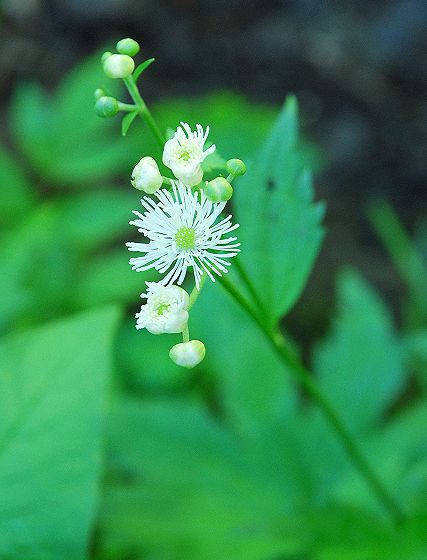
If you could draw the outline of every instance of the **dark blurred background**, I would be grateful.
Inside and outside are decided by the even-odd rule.
[[[56,1],[28,0],[1,0],[0,5],[0,77],[1,123],[5,124],[6,111],[16,82],[27,79],[36,80],[49,89],[54,88],[64,74],[86,56],[105,45],[111,48],[119,38],[130,36],[140,41],[145,55],[156,57],[159,62],[146,76],[144,93],[147,101],[178,95],[197,95],[214,90],[229,89],[242,93],[253,100],[279,106],[288,92],[296,93],[300,102],[304,134],[321,148],[323,162],[316,178],[316,197],[326,200],[328,234],[315,270],[302,298],[288,319],[290,329],[303,343],[319,336],[325,328],[333,298],[333,279],[337,270],[346,264],[353,264],[378,287],[389,301],[397,303],[401,288],[399,277],[367,220],[367,205],[372,198],[381,197],[390,202],[407,228],[413,233],[425,214],[427,197],[425,186],[427,171],[427,107],[425,101],[427,78],[426,36],[427,26],[427,3],[422,0],[357,1],[271,0],[177,0],[166,2],[150,0],[72,0]],[[8,142],[7,127],[1,126],[2,141]]]

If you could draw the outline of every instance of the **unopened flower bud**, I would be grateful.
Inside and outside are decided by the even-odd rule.
[[[240,176],[245,174],[246,172],[246,166],[242,160],[238,159],[231,159],[226,162],[226,168],[228,172],[229,173],[235,176]]]
[[[206,352],[204,344],[200,341],[196,340],[192,340],[187,342],[174,345],[169,352],[169,356],[174,363],[178,365],[189,369],[193,368],[203,360]]]
[[[207,183],[204,189],[206,196],[210,201],[215,203],[228,201],[232,197],[233,189],[231,185],[225,178],[221,177],[217,177],[217,178]]]
[[[110,51],[107,51],[103,53],[101,57],[101,63],[103,64],[107,59],[108,58],[113,55],[112,54]]]
[[[94,93],[95,100],[97,100],[102,97],[106,95],[105,94],[104,90],[97,88]]]
[[[135,64],[133,60],[130,56],[126,55],[118,54],[112,54],[103,61],[103,65],[104,73],[109,77],[114,79],[125,78],[131,75],[135,68]]]
[[[117,99],[107,96],[102,96],[96,101],[95,106],[95,111],[97,115],[104,118],[109,117],[115,116],[119,111],[119,107]]]
[[[131,183],[133,187],[148,194],[152,194],[160,188],[163,182],[163,179],[156,162],[152,157],[146,156],[139,161],[139,162],[135,167],[132,173]]]
[[[127,55],[133,57],[138,53],[140,49],[140,45],[134,40],[130,38],[124,38],[118,42],[116,46],[117,50],[120,54]]]

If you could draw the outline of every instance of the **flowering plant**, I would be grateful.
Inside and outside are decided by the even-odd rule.
[[[213,168],[219,174],[209,180],[204,179],[206,165],[216,152],[216,145],[207,145],[210,128],[197,124],[194,131],[184,120],[167,140],[156,123],[138,89],[137,80],[155,59],[148,59],[135,68],[133,57],[139,52],[139,45],[132,39],[124,39],[117,44],[118,54],[104,53],[102,63],[107,77],[123,79],[134,104],[123,103],[97,89],[95,109],[100,117],[115,116],[120,110],[127,113],[121,122],[124,136],[136,117],[141,117],[157,141],[162,153],[161,161],[175,177],[162,176],[158,161],[146,153],[133,169],[131,185],[145,193],[141,201],[144,212],[134,211],[137,218],[131,222],[148,241],[128,243],[128,250],[144,254],[130,259],[133,270],[140,271],[155,269],[161,276],[157,282],[147,284],[149,290],[141,296],[148,301],[136,316],[138,329],[145,328],[154,334],[182,333],[183,342],[174,345],[169,352],[170,358],[179,366],[193,368],[203,360],[206,351],[203,342],[190,339],[188,323],[192,307],[199,296],[207,277],[213,282],[217,280],[243,311],[251,317],[287,371],[291,372],[321,409],[355,466],[379,501],[398,523],[403,516],[400,506],[367,461],[342,417],[347,412],[338,410],[297,356],[289,340],[282,332],[279,322],[295,301],[301,291],[318,250],[323,234],[322,226],[323,206],[312,202],[311,176],[300,162],[296,149],[298,141],[296,100],[290,96],[274,129],[246,176],[237,181],[235,193],[231,183],[246,173],[246,166],[240,159],[220,160]],[[234,194],[233,200],[242,224],[238,239],[232,233],[239,227],[224,210]],[[181,287],[190,268],[193,274],[195,285],[190,295]],[[230,281],[226,276],[233,262],[236,273]],[[227,333],[226,344],[231,340],[235,333]],[[240,256],[240,239],[243,251]]]

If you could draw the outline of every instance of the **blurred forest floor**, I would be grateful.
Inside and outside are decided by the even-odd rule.
[[[147,101],[180,95],[200,95],[214,90],[231,89],[258,101],[279,105],[289,92],[296,93],[300,102],[304,133],[320,147],[324,160],[321,172],[316,176],[316,197],[327,201],[327,238],[316,267],[304,295],[287,320],[288,326],[303,344],[319,336],[327,325],[332,302],[335,272],[344,265],[353,264],[379,288],[392,304],[398,301],[402,288],[399,277],[367,220],[367,205],[372,198],[382,197],[390,202],[405,225],[412,233],[426,215],[427,137],[427,107],[425,103],[427,80],[426,34],[427,28],[427,4],[421,0],[405,0],[342,2],[255,0],[174,0],[159,3],[154,0],[69,0],[65,1],[1,0],[0,5],[0,123],[4,125],[10,96],[16,82],[25,79],[37,80],[48,88],[54,88],[63,74],[100,46],[113,44],[120,38],[130,36],[140,41],[145,55],[156,57],[158,62],[145,80],[145,94]],[[7,132],[2,125],[1,139],[7,142]]]

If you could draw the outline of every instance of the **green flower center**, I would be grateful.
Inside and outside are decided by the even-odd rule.
[[[163,315],[166,311],[168,311],[170,307],[170,304],[160,304],[157,308],[157,312],[159,316]]]
[[[188,150],[184,150],[180,153],[179,158],[180,159],[186,161],[188,161],[189,160],[191,156]]]
[[[194,248],[195,244],[195,240],[196,236],[195,231],[193,228],[186,227],[182,227],[177,231],[175,235],[175,239],[177,246],[180,250],[188,250]]]

